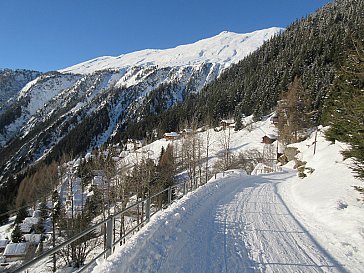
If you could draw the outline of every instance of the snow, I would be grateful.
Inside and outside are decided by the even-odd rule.
[[[164,136],[167,137],[179,137],[179,134],[176,132],[168,132],[170,133],[165,133]]]
[[[30,95],[30,100],[27,106],[27,110],[29,115],[33,115],[40,109],[49,101],[63,90],[70,88],[75,84],[79,77],[70,76],[62,78],[51,75],[47,76],[43,75],[33,81],[27,84],[21,91],[19,97],[20,98],[24,96]]]
[[[184,198],[156,216],[141,232],[118,251],[107,261],[99,264],[92,272],[246,272],[344,272],[340,264],[328,254],[295,218],[277,192],[277,182],[295,176],[295,172],[289,171],[277,175],[249,176],[235,171],[233,174],[211,181],[206,185]]]
[[[64,73],[87,74],[92,73],[98,70],[111,69],[122,69],[136,66],[140,67],[147,66],[172,67],[190,65],[195,65],[208,62],[221,64],[225,68],[232,64],[237,62],[262,45],[262,43],[283,30],[282,28],[272,27],[272,28],[260,30],[251,33],[243,34],[239,34],[225,31],[213,37],[201,40],[192,44],[176,46],[178,47],[162,50],[152,49],[148,49],[126,54],[115,57],[107,56],[100,57],[58,71]]]
[[[155,161],[159,158],[162,148],[162,146],[165,150],[167,146],[173,142],[171,141],[167,141],[163,139],[160,139],[135,151],[128,154],[127,156],[122,159],[122,164],[129,166],[133,166],[139,162],[143,159],[151,159]]]
[[[110,125],[90,142],[90,150],[103,144],[120,130],[123,124],[131,120],[138,121],[143,115],[141,109],[145,109],[146,100],[150,92],[164,86],[171,86],[168,91],[169,95],[165,96],[167,109],[177,102],[182,101],[185,92],[198,92],[207,84],[218,77],[224,69],[240,60],[255,50],[274,35],[283,30],[279,28],[272,28],[245,34],[226,32],[191,44],[163,50],[145,50],[122,55],[117,57],[102,57],[55,72],[50,72],[43,74],[26,85],[21,91],[17,98],[22,104],[20,117],[15,120],[5,128],[5,133],[0,134],[0,145],[5,147],[16,134],[25,141],[24,146],[9,162],[9,169],[14,167],[16,158],[22,157],[25,150],[33,150],[33,159],[38,160],[45,157],[64,136],[66,130],[55,131],[55,127],[71,129],[87,115],[90,115],[102,108],[107,104],[109,113]],[[47,142],[36,141],[38,136],[37,128],[46,132]],[[121,92],[111,96],[118,87]],[[152,113],[156,109],[150,108]],[[72,121],[71,127],[67,124]]]
[[[15,216],[11,216],[13,217],[10,217],[8,223],[4,225],[0,226],[0,240],[4,239],[8,239],[11,238],[12,228],[13,230],[14,222],[16,217]]]
[[[350,167],[352,162],[342,158],[340,152],[347,147],[341,143],[331,144],[325,140],[322,131],[318,133],[316,152],[313,156],[313,148],[314,134],[304,142],[293,145],[299,149],[298,159],[307,162],[306,168],[313,168],[306,172],[307,177],[299,179],[291,161],[280,172],[248,176],[242,172],[235,170],[224,176],[220,175],[195,191],[188,194],[165,210],[157,213],[143,229],[122,246],[107,260],[101,260],[92,272],[352,272],[356,273],[363,272],[364,264],[364,205],[357,200],[359,194],[352,187],[362,183],[353,177]],[[262,149],[261,136],[276,133],[268,118],[240,131],[231,131],[231,148],[235,152],[250,148]],[[226,131],[216,132],[209,130],[212,137],[211,154],[215,158],[219,150],[219,139]],[[170,142],[160,140],[148,146],[150,150],[160,151],[160,147]]]
[[[4,249],[8,243],[10,241],[6,239],[0,239],[0,249]]]
[[[99,260],[93,272],[339,272],[363,273],[364,263],[364,205],[357,200],[361,195],[352,187],[363,183],[355,179],[350,169],[352,163],[350,159],[344,160],[340,152],[348,147],[339,141],[333,144],[324,139],[324,128],[320,129],[317,138],[316,154],[314,154],[314,132],[307,140],[290,146],[297,147],[300,152],[296,157],[301,161],[307,162],[306,178],[299,178],[293,160],[283,167],[282,171],[268,174],[260,174],[265,167],[264,163],[258,165],[254,175],[250,176],[241,171],[235,170],[217,175],[217,179],[212,179],[205,185],[172,204],[169,208],[157,213],[145,227],[122,246],[117,246],[115,253],[106,260]],[[254,148],[262,151],[264,146],[260,139],[265,135],[277,135],[275,126],[271,122],[269,117],[252,124],[252,117],[247,117],[241,121],[246,127],[238,132],[228,129],[216,132],[212,129],[198,133],[203,141],[210,133],[210,167],[216,161],[221,150],[223,138],[230,134],[232,152],[237,153]],[[121,162],[131,166],[143,158],[158,159],[162,147],[166,148],[168,144],[179,146],[184,138],[173,141],[161,139],[130,153]],[[81,188],[75,180],[74,192],[79,192]],[[76,203],[81,203],[81,194]],[[77,165],[76,160],[72,165]]]
[[[282,185],[281,190],[285,199],[305,225],[319,241],[327,247],[328,251],[335,253],[339,260],[354,272],[362,272],[362,270],[355,270],[355,268],[364,269],[364,223],[363,204],[358,201],[359,193],[354,190],[353,186],[363,184],[359,180],[355,179],[349,167],[352,163],[350,159],[344,160],[340,152],[347,148],[345,144],[338,142],[334,144],[323,140],[323,132],[319,132],[316,154],[313,155],[313,144],[314,140],[313,136],[307,140],[294,146],[303,152],[297,155],[303,160],[308,162],[306,166],[314,169],[313,173],[302,179],[297,179],[293,183],[289,183]]]
[[[33,244],[39,244],[41,240],[42,236],[42,234],[26,234],[22,235],[24,236],[25,241]]]
[[[6,246],[6,247],[3,254],[5,256],[13,256],[24,255],[27,249],[28,244],[26,243],[11,243]]]

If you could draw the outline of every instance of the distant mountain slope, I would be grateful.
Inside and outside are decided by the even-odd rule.
[[[76,156],[103,144],[111,138],[120,140],[120,134],[133,123],[143,120],[150,115],[158,115],[184,99],[188,94],[197,93],[207,84],[216,79],[229,65],[238,61],[255,50],[271,37],[281,32],[281,28],[271,28],[247,34],[224,32],[214,37],[202,40],[193,44],[180,46],[173,49],[159,50],[146,50],[123,55],[118,57],[102,57],[62,70],[45,73],[27,84],[21,91],[14,105],[0,116],[0,171],[3,175],[0,179],[5,181],[7,177],[27,168],[36,160],[44,157],[47,162],[59,158],[64,154]],[[139,135],[143,133],[143,128],[139,128]]]
[[[269,39],[284,29],[273,27],[268,29],[260,30],[245,34],[239,34],[225,31],[213,37],[198,41],[192,44],[182,45],[169,49],[162,50],[152,49],[148,49],[114,57],[107,56],[101,57],[60,70],[62,72],[81,74],[87,74],[92,73],[98,70],[113,69],[124,69],[135,66],[142,67],[148,66],[169,67],[198,65],[204,63],[210,63],[219,64],[222,70],[230,65],[239,61],[263,44],[262,42]]]
[[[0,69],[0,115],[9,104],[10,106],[10,101],[14,99],[18,94],[23,87],[29,82],[33,80],[41,74],[40,72],[28,70],[19,69],[15,70],[7,69]]]
[[[301,79],[304,89],[303,97],[307,99],[308,105],[306,113],[318,111],[315,122],[319,119],[322,109],[324,100],[338,70],[342,66],[348,46],[356,35],[364,26],[364,1],[354,0],[337,0],[325,6],[306,18],[298,20],[288,27],[286,31],[270,40],[259,49],[225,71],[218,80],[204,88],[199,95],[193,95],[173,111],[166,114],[162,123],[173,124],[182,116],[186,119],[194,116],[200,120],[216,120],[229,116],[234,116],[238,118],[243,115],[255,114],[257,119],[268,112],[273,111],[278,101],[296,76]],[[186,116],[186,109],[189,109]]]

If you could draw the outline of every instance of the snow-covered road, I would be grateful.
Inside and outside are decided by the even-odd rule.
[[[347,272],[345,268],[341,266],[324,250],[298,221],[287,207],[277,190],[277,184],[296,174],[292,172],[285,172],[260,176],[249,176],[236,172],[223,178],[212,181],[195,192],[188,195],[154,218],[140,233],[106,261],[95,267],[94,272],[204,272],[290,272]]]

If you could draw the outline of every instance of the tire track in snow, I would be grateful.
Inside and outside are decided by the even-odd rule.
[[[274,175],[267,175],[264,183],[256,186],[253,191],[247,197],[241,196],[240,199],[242,204],[241,213],[246,216],[246,223],[250,223],[245,230],[246,236],[246,242],[251,248],[252,259],[257,263],[259,272],[346,272],[343,268],[328,255],[299,223],[294,217],[277,193],[276,187],[277,181],[270,179],[275,176],[284,179],[284,175],[280,174]],[[244,191],[240,194],[244,196]]]
[[[260,272],[288,272],[347,272],[329,256],[294,217],[277,192],[275,184],[293,174],[287,173],[280,174],[261,176],[240,176],[235,174],[216,181],[212,181],[186,198],[181,199],[164,213],[155,217],[159,218],[146,226],[146,230],[133,241],[131,246],[125,248],[116,255],[103,267],[96,268],[95,272],[179,272],[183,273],[204,272],[212,273],[233,272],[245,272],[249,273]]]

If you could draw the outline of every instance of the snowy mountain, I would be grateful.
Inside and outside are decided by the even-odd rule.
[[[147,116],[161,113],[176,103],[182,101],[188,94],[198,92],[208,83],[214,80],[230,65],[237,62],[260,46],[265,41],[283,30],[279,28],[272,28],[245,34],[224,32],[214,37],[202,40],[192,44],[164,50],[145,50],[115,57],[102,57],[64,69],[43,74],[27,84],[1,117],[0,128],[0,170],[4,179],[10,174],[16,173],[41,157],[47,157],[47,160],[57,159],[65,153],[77,155],[102,144],[131,124]]]
[[[362,182],[354,178],[350,168],[352,160],[343,158],[340,152],[347,147],[343,142],[329,143],[324,136],[325,129],[320,126],[316,137],[314,132],[304,141],[289,146],[299,152],[288,163],[276,172],[248,175],[242,170],[229,170],[224,173],[219,173],[195,191],[188,193],[179,200],[174,200],[171,206],[156,213],[144,227],[121,245],[117,244],[112,255],[107,260],[97,259],[97,265],[91,272],[240,272],[243,268],[251,272],[362,272],[364,257],[364,240],[362,228],[364,223],[363,204],[357,200],[361,195],[352,188]],[[243,119],[244,124],[250,124],[240,131],[230,130],[230,148],[234,155],[254,149],[262,151],[266,145],[261,142],[262,136],[276,134],[278,129],[273,125],[269,116],[258,122],[253,122],[253,115]],[[161,147],[167,147],[170,143],[177,149],[182,146],[184,139],[173,141],[160,139],[126,155],[119,163],[123,166],[129,162],[134,165],[143,154],[157,161],[160,155]],[[198,134],[198,138],[205,140],[208,135],[210,139],[209,164],[211,168],[221,156],[223,147],[221,140],[228,132],[210,129]],[[307,177],[300,178],[295,166],[297,160],[306,161]],[[10,237],[11,223],[0,228],[0,238]],[[69,178],[62,180],[60,188],[61,195],[69,188]],[[72,179],[74,193],[80,191],[80,178]],[[68,166],[79,166],[81,159],[68,162]],[[94,257],[104,250],[102,245],[97,248]],[[47,264],[43,263],[36,268],[43,272]],[[276,146],[276,142],[270,145]]]
[[[186,66],[197,65],[204,63],[212,63],[220,65],[222,70],[232,64],[237,62],[262,45],[262,42],[270,38],[283,30],[280,28],[273,27],[268,29],[260,30],[251,33],[241,34],[225,31],[211,38],[201,40],[192,44],[178,46],[174,48],[163,50],[149,49],[135,52],[114,57],[107,56],[101,57],[60,70],[60,72],[66,72],[84,74],[92,73],[98,70],[113,69],[126,69],[134,66],[143,67],[153,66],[164,67]]]
[[[29,82],[33,80],[41,74],[40,72],[28,70],[18,69],[16,70],[6,69],[0,70],[0,115],[4,110],[11,102],[15,98],[16,98],[21,89]]]

